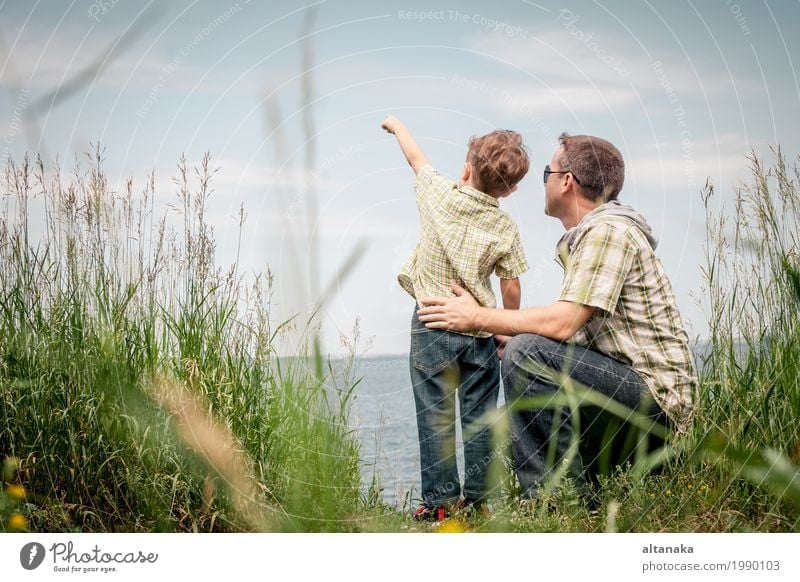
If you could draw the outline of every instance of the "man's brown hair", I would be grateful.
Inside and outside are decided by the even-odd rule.
[[[616,199],[624,184],[624,161],[620,152],[613,144],[601,138],[584,135],[571,136],[565,132],[559,136],[559,142],[563,147],[560,158],[561,170],[570,172],[579,184],[583,195],[588,199],[602,203]]]
[[[483,192],[496,197],[503,194],[515,186],[525,176],[529,169],[530,163],[529,157],[520,134],[509,130],[496,130],[480,137],[471,137],[468,146],[467,162],[472,166],[473,183]]]

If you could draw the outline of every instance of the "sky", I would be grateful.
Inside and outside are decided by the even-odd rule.
[[[378,127],[385,114],[395,114],[409,126],[437,170],[458,179],[469,138],[501,127],[521,132],[532,156],[531,172],[501,205],[518,223],[531,270],[522,277],[522,307],[550,304],[557,297],[563,274],[554,261],[554,246],[564,230],[560,222],[544,215],[541,175],[562,133],[600,135],[618,146],[626,161],[626,179],[620,200],[640,210],[660,240],[658,252],[670,277],[690,337],[702,339],[707,330],[702,273],[706,216],[700,194],[708,180],[716,187],[711,209],[730,213],[735,190],[748,179],[748,152],[772,160],[771,145],[795,159],[800,151],[800,38],[800,2],[728,1],[557,2],[514,0],[490,3],[472,1],[380,2],[322,0],[315,2],[131,2],[124,0],[0,2],[0,140],[4,158],[39,152],[46,160],[73,160],[99,143],[105,148],[105,168],[113,188],[131,178],[140,186],[153,171],[160,205],[175,201],[176,164],[182,154],[194,165],[209,151],[217,171],[209,207],[221,266],[238,258],[242,273],[274,273],[273,317],[278,320],[303,312],[324,296],[321,318],[323,344],[329,353],[342,353],[340,336],[351,337],[357,320],[362,354],[407,353],[413,300],[397,285],[396,275],[416,243],[419,227],[413,192],[413,175],[393,138]],[[236,216],[242,206],[248,217],[240,232]]]

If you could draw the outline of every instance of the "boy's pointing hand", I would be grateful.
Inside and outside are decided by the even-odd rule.
[[[397,128],[401,123],[399,119],[391,115],[387,115],[381,124],[381,127],[388,132],[394,134]]]

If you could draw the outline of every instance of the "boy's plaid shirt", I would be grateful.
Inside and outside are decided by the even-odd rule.
[[[587,323],[572,339],[575,343],[605,354],[632,367],[647,384],[656,401],[680,429],[686,424],[693,407],[693,396],[697,381],[693,358],[670,284],[661,263],[643,232],[630,219],[602,214],[578,226],[578,235],[569,249],[559,248],[558,261],[565,269],[565,277],[559,299],[595,307],[595,312]]]
[[[458,186],[454,181],[442,176],[430,166],[425,166],[418,172],[415,184],[416,199],[421,222],[421,239],[398,276],[399,283],[410,295],[418,300],[427,297],[453,297],[450,281],[455,280],[475,297],[480,304],[487,307],[496,307],[496,302],[489,278],[493,271],[501,278],[510,279],[518,277],[526,271],[528,267],[516,225],[509,215],[500,209],[498,200],[467,185]],[[464,334],[479,337],[491,337],[491,333],[477,331]]]

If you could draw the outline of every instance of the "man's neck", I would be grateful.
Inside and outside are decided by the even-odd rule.
[[[578,225],[585,216],[597,208],[600,204],[588,200],[582,196],[579,195],[574,198],[574,203],[569,205],[568,211],[560,219],[566,231]]]

